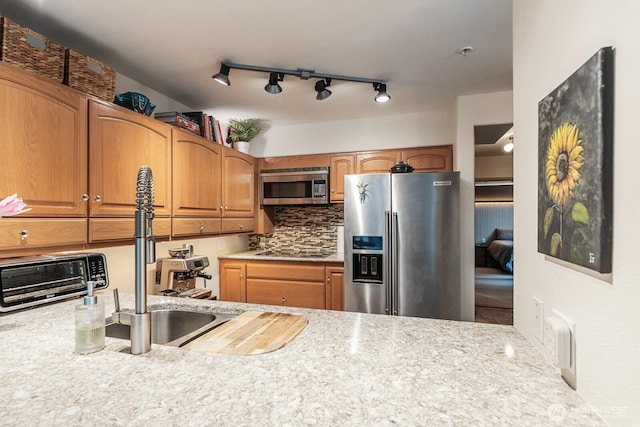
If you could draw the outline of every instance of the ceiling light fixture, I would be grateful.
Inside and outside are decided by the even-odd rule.
[[[308,80],[311,78],[320,78],[320,81],[316,82],[317,100],[322,100],[327,98],[331,95],[331,91],[325,88],[330,85],[332,80],[337,80],[361,83],[373,84],[375,90],[379,92],[374,99],[378,102],[386,102],[390,100],[390,96],[386,91],[386,84],[383,80],[360,77],[322,73],[318,73],[314,70],[304,69],[299,68],[295,70],[291,69],[286,69],[222,62],[220,72],[212,77],[216,81],[227,86],[230,86],[229,75],[230,69],[237,69],[269,73],[269,84],[265,85],[265,90],[273,95],[279,93],[283,90],[277,81],[283,81],[285,75],[290,75],[298,77],[303,80]]]
[[[374,100],[378,103],[384,103],[388,102],[391,98],[389,94],[386,91],[386,84],[382,83],[375,83],[373,84],[374,90],[378,91],[378,93],[374,98]]]
[[[284,77],[284,75],[282,75],[276,72],[272,72],[271,74],[270,72],[269,82],[265,87],[265,91],[266,91],[271,94],[278,94],[282,92],[282,88],[278,83],[279,81],[283,81]]]
[[[214,80],[224,85],[229,86],[230,86],[230,81],[228,77],[229,75],[230,67],[224,63],[222,63],[221,67],[220,72],[213,76],[212,77]]]
[[[317,91],[316,100],[322,100],[326,99],[331,96],[332,92],[325,87],[330,86],[331,80],[332,79],[328,78],[323,80],[318,80],[315,85],[315,90]]]

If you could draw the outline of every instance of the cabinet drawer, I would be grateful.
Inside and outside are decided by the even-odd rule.
[[[325,288],[324,283],[298,282],[293,283],[260,279],[247,279],[246,294],[248,303],[291,306],[321,309],[325,309]]]
[[[253,231],[254,227],[254,218],[222,218],[222,233],[246,232]]]
[[[133,239],[135,232],[134,218],[91,218],[89,221],[89,243],[104,241],[121,240]],[[170,236],[171,228],[171,222],[170,218],[154,218],[152,223],[153,225],[153,233],[155,237],[166,237]]]
[[[324,264],[320,263],[299,263],[285,262],[281,263],[277,262],[247,262],[247,278],[258,278],[284,280],[316,281],[324,283],[325,279],[324,272]]]
[[[0,250],[7,249],[24,249],[42,247],[53,247],[69,245],[84,244],[87,240],[87,219],[25,219],[3,218],[0,222]]]
[[[201,218],[202,219],[194,218],[172,218],[173,230],[172,232],[173,236],[190,236],[205,235],[220,234],[220,219],[218,218],[209,219]]]

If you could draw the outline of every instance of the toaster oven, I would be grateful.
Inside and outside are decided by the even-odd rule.
[[[105,254],[95,253],[83,253],[81,254],[57,255],[17,258],[0,260],[0,312],[7,312],[76,296],[87,294],[87,281],[93,281],[95,290],[108,288],[108,278]]]

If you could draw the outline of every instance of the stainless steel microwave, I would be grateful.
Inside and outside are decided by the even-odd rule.
[[[315,167],[313,168],[302,168],[282,169],[262,170],[260,174],[261,205],[288,205],[327,204],[329,201],[328,193],[329,185],[329,167]]]
[[[105,254],[97,253],[79,253],[81,254],[28,257],[0,260],[0,312],[7,312],[54,301],[87,294],[87,281],[94,281],[96,290],[108,288],[108,278]]]

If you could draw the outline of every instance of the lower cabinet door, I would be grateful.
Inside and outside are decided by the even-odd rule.
[[[325,284],[322,282],[297,282],[276,281],[261,279],[247,279],[246,290],[247,303],[292,306],[308,308],[326,309],[325,296]]]

